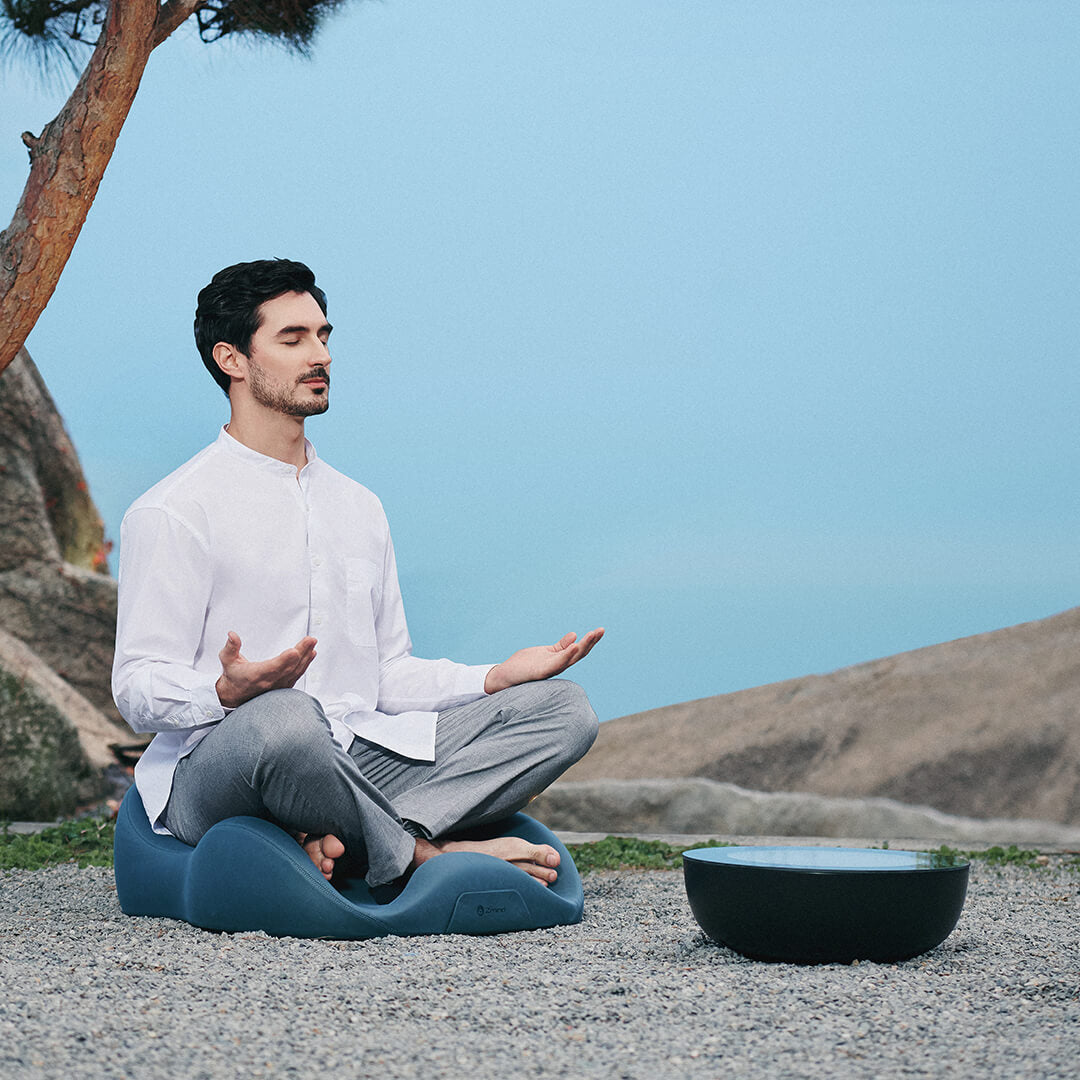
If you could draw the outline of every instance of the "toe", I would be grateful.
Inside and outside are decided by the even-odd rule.
[[[547,885],[554,882],[557,878],[557,871],[539,865],[535,862],[525,861],[515,861],[513,864],[523,870],[542,884]]]

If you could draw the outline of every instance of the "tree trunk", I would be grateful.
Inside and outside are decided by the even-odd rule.
[[[31,172],[10,226],[0,236],[0,373],[10,364],[50,299],[79,234],[132,103],[151,50],[159,41],[154,29],[159,13],[158,0],[113,0],[90,61],[66,104],[37,139],[25,132],[23,139],[30,149]]]

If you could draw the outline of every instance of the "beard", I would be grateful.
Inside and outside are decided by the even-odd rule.
[[[252,397],[258,404],[286,415],[304,417],[324,413],[329,408],[329,374],[325,369],[317,367],[308,372],[291,386],[277,381],[267,374],[263,368],[249,358],[249,386]],[[298,388],[306,379],[318,377],[326,381],[326,389],[320,394],[299,398],[296,393]]]

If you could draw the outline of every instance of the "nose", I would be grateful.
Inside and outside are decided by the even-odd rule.
[[[319,366],[327,367],[331,364],[332,360],[327,344],[319,339],[316,339],[316,345],[311,351],[308,362],[311,367]]]

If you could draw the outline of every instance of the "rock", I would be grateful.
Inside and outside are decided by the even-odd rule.
[[[859,837],[881,841],[898,838],[956,843],[1043,844],[1080,848],[1080,828],[1039,821],[963,818],[882,798],[857,799],[793,793],[763,793],[708,779],[696,778],[677,780],[609,780],[557,782],[530,804],[529,813],[554,830],[627,834],[703,834],[720,836]]]
[[[115,637],[116,584],[107,571],[108,543],[71,440],[39,373],[24,349],[0,378],[0,793],[0,817],[52,818],[107,793],[112,787],[105,773],[117,761],[109,746],[142,743],[123,722],[111,699],[110,679]]]
[[[810,676],[668,707],[605,722],[590,753],[566,774],[563,780],[707,778],[762,792],[799,791],[830,797],[881,797],[973,818],[1029,819],[1080,825],[1080,625],[1080,607],[1053,617],[909,652],[819,676]]]
[[[0,378],[0,627],[29,645],[44,662],[123,728],[120,741],[132,742],[135,738],[120,718],[111,699],[110,676],[114,645],[116,609],[116,584],[107,571],[108,545],[76,453],[44,382],[24,349]]]
[[[116,761],[109,745],[118,739],[118,727],[55,673],[22,642],[0,630],[0,819],[47,820],[70,813],[79,805],[106,795],[111,788],[104,771]]]

